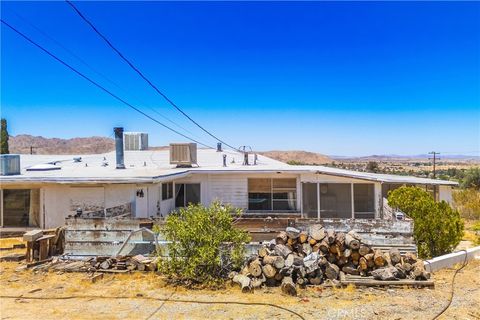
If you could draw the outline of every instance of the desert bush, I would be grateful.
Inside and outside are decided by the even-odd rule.
[[[161,232],[166,239],[172,241],[167,245],[169,258],[161,260],[159,268],[165,274],[188,285],[202,285],[213,286],[222,284],[229,271],[239,268],[243,263],[245,243],[251,241],[248,232],[235,228],[233,224],[235,215],[240,215],[241,211],[229,206],[224,206],[215,201],[211,206],[207,207],[200,205],[190,205],[168,216]]]
[[[472,231],[473,231],[475,235],[475,238],[474,245],[478,246],[479,244],[480,246],[480,221],[476,221],[472,227]]]
[[[452,209],[446,201],[435,202],[432,196],[426,191],[417,187],[406,187],[404,186],[390,192],[388,198],[389,205],[404,212],[414,220],[414,236],[420,257],[425,258],[430,258],[452,252],[459,243],[463,236],[464,224],[458,211]]]
[[[461,181],[461,184],[462,188],[473,188],[480,191],[480,167],[474,167],[465,171],[463,178]]]
[[[480,219],[480,191],[473,188],[457,190],[453,193],[454,207],[458,210],[463,218],[470,219]]]

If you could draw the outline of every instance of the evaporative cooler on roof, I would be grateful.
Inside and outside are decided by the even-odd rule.
[[[132,151],[147,150],[148,148],[148,135],[147,133],[137,132],[124,132],[124,149],[127,151]]]

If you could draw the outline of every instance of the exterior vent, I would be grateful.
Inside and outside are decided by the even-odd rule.
[[[148,135],[147,133],[137,132],[124,132],[124,146],[126,151],[132,151],[147,150],[148,148]]]
[[[197,164],[197,145],[194,143],[171,143],[170,146],[170,164],[174,164],[178,167],[190,167],[194,164]]]
[[[9,175],[18,175],[21,173],[20,164],[20,155],[4,154],[0,156],[0,175],[4,176]]]

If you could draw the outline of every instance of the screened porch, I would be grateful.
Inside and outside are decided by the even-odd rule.
[[[325,218],[344,219],[376,219],[375,200],[375,189],[373,183],[312,183],[306,182],[302,184],[302,216],[305,218],[316,218],[321,219]]]

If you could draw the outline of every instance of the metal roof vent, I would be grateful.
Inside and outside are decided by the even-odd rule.
[[[178,167],[190,167],[194,164],[197,164],[197,143],[170,143],[170,164],[174,164]]]
[[[7,175],[18,175],[21,173],[20,164],[20,155],[5,154],[1,154],[3,155],[0,155],[0,175],[4,176]]]

